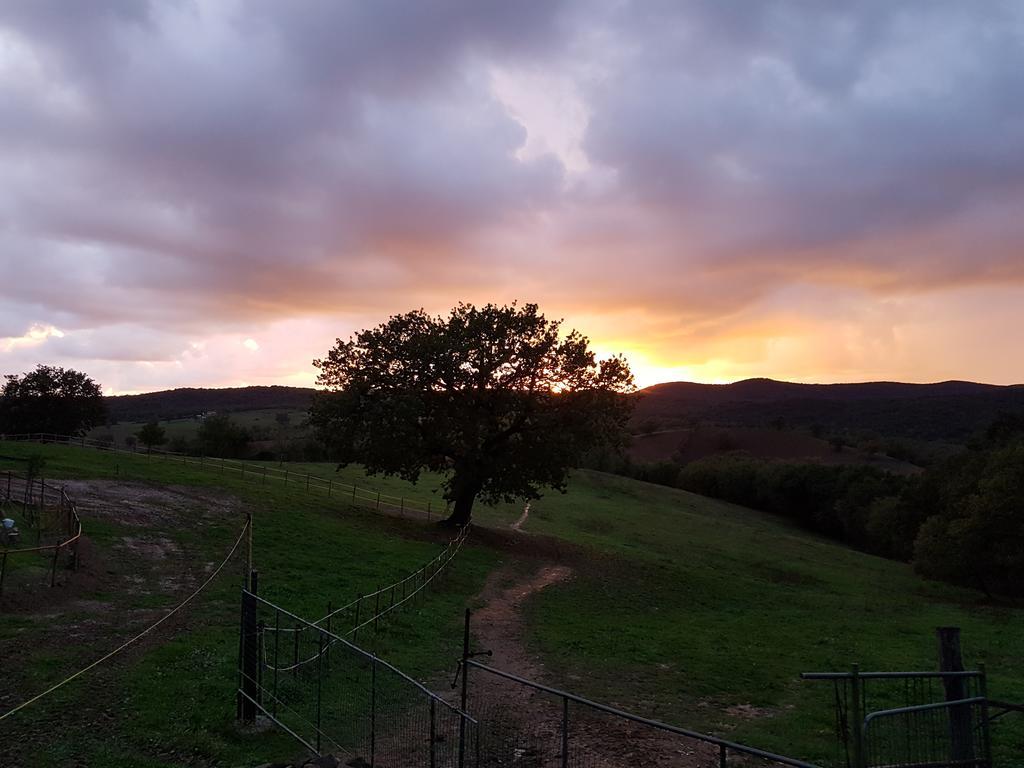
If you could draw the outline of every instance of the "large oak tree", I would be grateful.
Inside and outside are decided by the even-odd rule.
[[[460,303],[447,317],[431,316],[420,310],[394,316],[376,328],[361,331],[348,341],[339,340],[324,359],[314,361],[323,390],[315,397],[309,420],[335,460],[362,463],[370,473],[384,473],[415,481],[423,469],[445,473],[444,496],[454,507],[448,523],[460,526],[468,524],[475,499],[489,501],[539,498],[542,487],[564,490],[568,470],[591,448],[602,445],[621,446],[632,404],[633,379],[627,363],[620,355],[597,362],[586,338],[575,331],[562,335],[560,321],[547,321],[535,304],[480,307]]]

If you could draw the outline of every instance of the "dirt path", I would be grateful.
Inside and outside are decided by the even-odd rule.
[[[542,669],[539,661],[526,651],[525,626],[522,614],[526,601],[535,594],[548,587],[569,580],[573,574],[572,568],[562,565],[542,565],[533,575],[524,581],[517,570],[508,566],[496,570],[490,575],[480,596],[485,605],[473,614],[473,625],[476,641],[483,649],[492,651],[492,660],[496,666],[519,675],[533,679],[541,677]]]
[[[528,518],[530,509],[530,503],[528,502],[525,506],[522,514],[511,526],[512,530],[520,531],[522,527],[525,523]]]
[[[492,651],[492,657],[480,660],[502,670],[558,688],[564,685],[556,670],[549,670],[529,648],[523,612],[527,601],[541,591],[571,579],[575,572],[565,565],[543,564],[524,576],[521,563],[510,563],[491,573],[479,597],[485,604],[473,614],[475,649]],[[472,673],[470,712],[490,724],[485,738],[491,750],[504,750],[513,764],[531,768],[544,768],[561,765],[561,726],[563,713],[561,700],[475,669]],[[674,735],[571,704],[569,733],[570,765],[582,768],[633,768],[640,766],[659,768],[694,768],[718,765],[718,751],[711,745]]]

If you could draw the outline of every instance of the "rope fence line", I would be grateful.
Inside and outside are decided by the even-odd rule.
[[[56,691],[122,652],[151,633],[192,602],[220,573],[234,555],[250,528],[252,522],[250,517],[246,522],[228,553],[222,561],[204,582],[187,597],[154,623],[110,652],[40,693],[27,700],[0,716],[0,722]]]
[[[12,547],[14,530],[0,529],[0,595],[2,595],[7,572],[8,558],[12,556],[19,557],[34,554],[43,555],[49,551],[53,552],[49,568],[49,580],[51,588],[56,584],[57,564],[62,550],[71,554],[70,567],[77,571],[79,564],[78,544],[82,536],[82,525],[76,502],[68,497],[63,487],[47,486],[45,479],[24,477],[8,470],[5,477],[0,474],[0,509],[20,505],[24,519],[32,518],[36,537],[36,547]],[[55,543],[42,545],[42,536],[47,522],[54,523],[48,533],[62,537]]]
[[[348,499],[351,503],[373,508],[377,511],[386,508],[397,511],[402,516],[409,512],[424,516],[427,521],[440,518],[444,511],[439,506],[435,508],[432,502],[423,503],[400,495],[387,494],[375,489],[361,487],[354,483],[345,483],[306,472],[294,472],[287,468],[274,467],[242,460],[189,455],[155,448],[139,451],[118,448],[101,441],[89,438],[45,433],[28,433],[11,435],[0,435],[0,440],[65,445],[139,457],[160,457],[166,460],[219,473],[236,473],[243,479],[250,479],[253,483],[281,482],[286,486],[299,487],[307,492],[320,491],[328,498]]]

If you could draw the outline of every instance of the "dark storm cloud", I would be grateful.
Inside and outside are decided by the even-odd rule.
[[[505,4],[449,3],[440,5],[380,3],[135,4],[70,4],[25,2],[5,6],[2,18],[8,62],[0,93],[5,104],[0,157],[16,171],[2,203],[7,253],[35,251],[39,260],[84,260],[109,291],[123,291],[121,312],[152,311],[152,291],[164,291],[185,320],[195,310],[210,316],[254,313],[288,304],[316,307],[351,290],[340,268],[404,243],[454,248],[459,238],[522,207],[542,205],[558,187],[561,169],[551,160],[524,165],[512,158],[525,133],[488,94],[488,81],[470,66],[479,56],[526,57],[546,45],[557,24],[557,3],[526,4],[513,13]],[[60,279],[47,287],[54,308],[80,307],[83,323],[107,319]],[[20,258],[11,263],[22,276],[6,285],[23,302],[34,294],[32,267]],[[399,262],[391,269],[399,283],[406,266]]]
[[[820,3],[795,1],[767,3],[638,3],[618,6],[614,17],[625,39],[644,42],[624,49],[623,61],[589,91],[594,113],[585,143],[592,159],[618,170],[623,190],[677,215],[679,224],[711,251],[726,250],[747,258],[787,250],[793,257],[806,248],[820,259],[820,247],[847,243],[862,237],[918,229],[973,210],[984,217],[1009,198],[1019,200],[1024,190],[1024,107],[1018,73],[1024,70],[1024,13],[1011,3],[909,2]],[[941,255],[939,268],[959,276],[961,266],[980,257],[959,251]],[[1023,235],[1020,223],[1008,218],[1000,223]],[[871,254],[886,262],[892,255],[875,249]],[[993,258],[1007,258],[998,248]]]
[[[1024,196],[1024,11],[1017,2],[740,0],[566,0],[562,2],[420,2],[112,0],[8,0],[0,8],[0,341],[27,361],[40,348],[67,359],[174,361],[199,358],[195,340],[295,318],[376,317],[422,304],[439,309],[461,299],[540,299],[564,314],[633,313],[647,318],[633,332],[714,342],[778,296],[800,297],[803,285],[905,296],[972,285],[1023,284]],[[813,323],[828,301],[805,305]],[[147,329],[158,333],[152,351],[140,341]]]

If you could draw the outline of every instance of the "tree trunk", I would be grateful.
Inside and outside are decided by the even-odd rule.
[[[454,493],[454,502],[451,515],[440,523],[443,527],[449,527],[462,528],[470,523],[473,504],[482,484],[476,481],[463,481],[456,478],[453,489]]]

